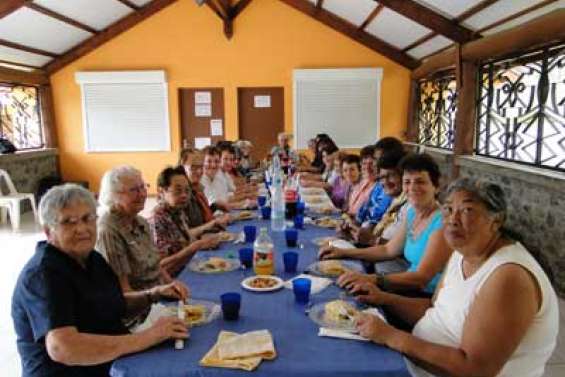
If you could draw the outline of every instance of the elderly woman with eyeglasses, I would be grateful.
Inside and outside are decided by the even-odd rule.
[[[212,229],[224,223],[220,220],[212,220],[196,228],[191,228],[187,209],[188,205],[196,205],[189,182],[183,166],[174,168],[170,167],[166,168],[158,175],[157,182],[159,197],[159,202],[153,210],[149,220],[154,241],[161,256],[160,266],[173,276],[177,275],[198,250],[216,248],[220,242],[219,236],[214,234],[202,235],[207,231]]]
[[[103,208],[103,213],[98,221],[98,237],[97,248],[106,258],[118,277],[123,291],[125,292],[149,289],[163,282],[171,282],[172,279],[166,270],[160,267],[160,256],[152,238],[149,223],[138,214],[143,210],[147,196],[147,185],[144,181],[140,171],[130,166],[119,166],[105,173],[102,179],[99,200]],[[144,315],[140,315],[137,320],[141,319]]]
[[[36,252],[20,273],[12,299],[12,316],[17,337],[17,346],[22,362],[22,376],[108,376],[112,360],[124,355],[143,350],[170,338],[179,339],[187,338],[187,330],[183,321],[172,317],[162,318],[149,328],[136,334],[129,334],[121,319],[129,313],[136,313],[162,297],[185,300],[188,294],[186,287],[177,283],[161,286],[156,286],[149,290],[123,293],[117,277],[102,256],[94,250],[96,239],[96,203],[92,194],[80,186],[69,184],[50,189],[41,200],[39,207],[40,220],[48,240],[37,243]]]
[[[499,186],[462,178],[453,183],[448,189],[443,211],[445,237],[450,246],[455,249],[433,299],[414,299],[383,292],[373,286],[367,285],[368,294],[359,297],[361,301],[384,306],[415,325],[411,334],[399,330],[370,315],[358,317],[357,326],[362,335],[379,344],[384,344],[405,354],[409,358],[408,365],[413,376],[426,377],[437,375],[463,376],[542,377],[545,365],[555,347],[559,319],[557,298],[548,278],[540,266],[522,245],[508,237],[503,227],[506,211],[506,203],[503,192]]]

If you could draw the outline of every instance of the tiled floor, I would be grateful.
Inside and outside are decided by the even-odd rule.
[[[4,257],[0,266],[0,309],[0,346],[0,365],[2,365],[1,377],[14,377],[22,375],[15,343],[15,337],[10,312],[11,294],[18,275],[21,269],[33,252],[35,243],[44,238],[39,226],[34,224],[29,213],[23,215],[22,228],[19,233],[13,233],[7,224],[0,224],[0,250]],[[560,330],[557,347],[546,369],[545,377],[565,377],[565,300],[560,299]]]

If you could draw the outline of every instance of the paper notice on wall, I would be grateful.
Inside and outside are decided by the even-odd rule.
[[[254,96],[254,107],[257,108],[270,108],[271,106],[271,96],[267,95],[257,95],[259,96]]]
[[[211,115],[211,105],[209,104],[196,104],[195,107],[195,116],[198,117],[210,117]]]
[[[194,145],[196,149],[201,149],[205,147],[212,145],[211,138],[207,137],[196,137],[195,140]]]
[[[222,119],[212,119],[210,122],[211,132],[211,136],[222,136],[223,134],[223,123]]]
[[[195,98],[195,104],[210,104],[211,102],[211,92],[205,91],[201,91],[203,92],[195,92],[194,96]]]

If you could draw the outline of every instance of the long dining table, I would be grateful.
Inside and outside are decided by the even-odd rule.
[[[173,341],[168,341],[143,352],[122,357],[114,362],[111,369],[111,377],[127,377],[131,376],[148,377],[166,376],[171,377],[190,377],[241,376],[253,373],[258,376],[281,377],[326,377],[384,376],[405,377],[410,376],[401,354],[385,347],[368,342],[318,336],[319,326],[308,317],[307,310],[313,305],[339,298],[341,290],[333,284],[319,293],[311,296],[310,305],[296,304],[292,290],[285,288],[271,292],[250,292],[241,287],[241,281],[254,273],[251,269],[239,269],[225,273],[209,274],[198,273],[186,268],[178,277],[191,288],[193,298],[219,303],[221,294],[228,292],[240,292],[242,299],[239,320],[227,322],[221,317],[205,325],[193,327],[183,349],[175,349]],[[270,361],[264,360],[254,372],[240,370],[199,366],[199,362],[215,343],[221,330],[225,330],[240,333],[264,329],[270,330],[278,357]],[[318,247],[312,242],[314,238],[334,235],[334,230],[307,224],[299,232],[299,247],[288,249],[283,232],[269,232],[274,243],[276,267],[276,275],[286,280],[306,270],[309,265],[317,260]],[[243,247],[252,247],[252,244],[224,243],[218,250],[197,252],[199,256],[222,256],[228,258],[238,258],[238,250]],[[294,274],[284,273],[282,254],[289,249],[299,253],[298,272]],[[258,219],[236,222],[227,229],[231,232],[240,233],[245,225],[256,225],[258,234],[261,227],[270,227],[270,221]]]

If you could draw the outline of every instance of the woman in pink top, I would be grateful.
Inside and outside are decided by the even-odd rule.
[[[358,211],[369,198],[370,195],[377,180],[374,155],[374,146],[370,145],[363,148],[360,153],[360,165],[362,178],[358,185],[352,186],[348,201],[347,214],[354,217]]]

